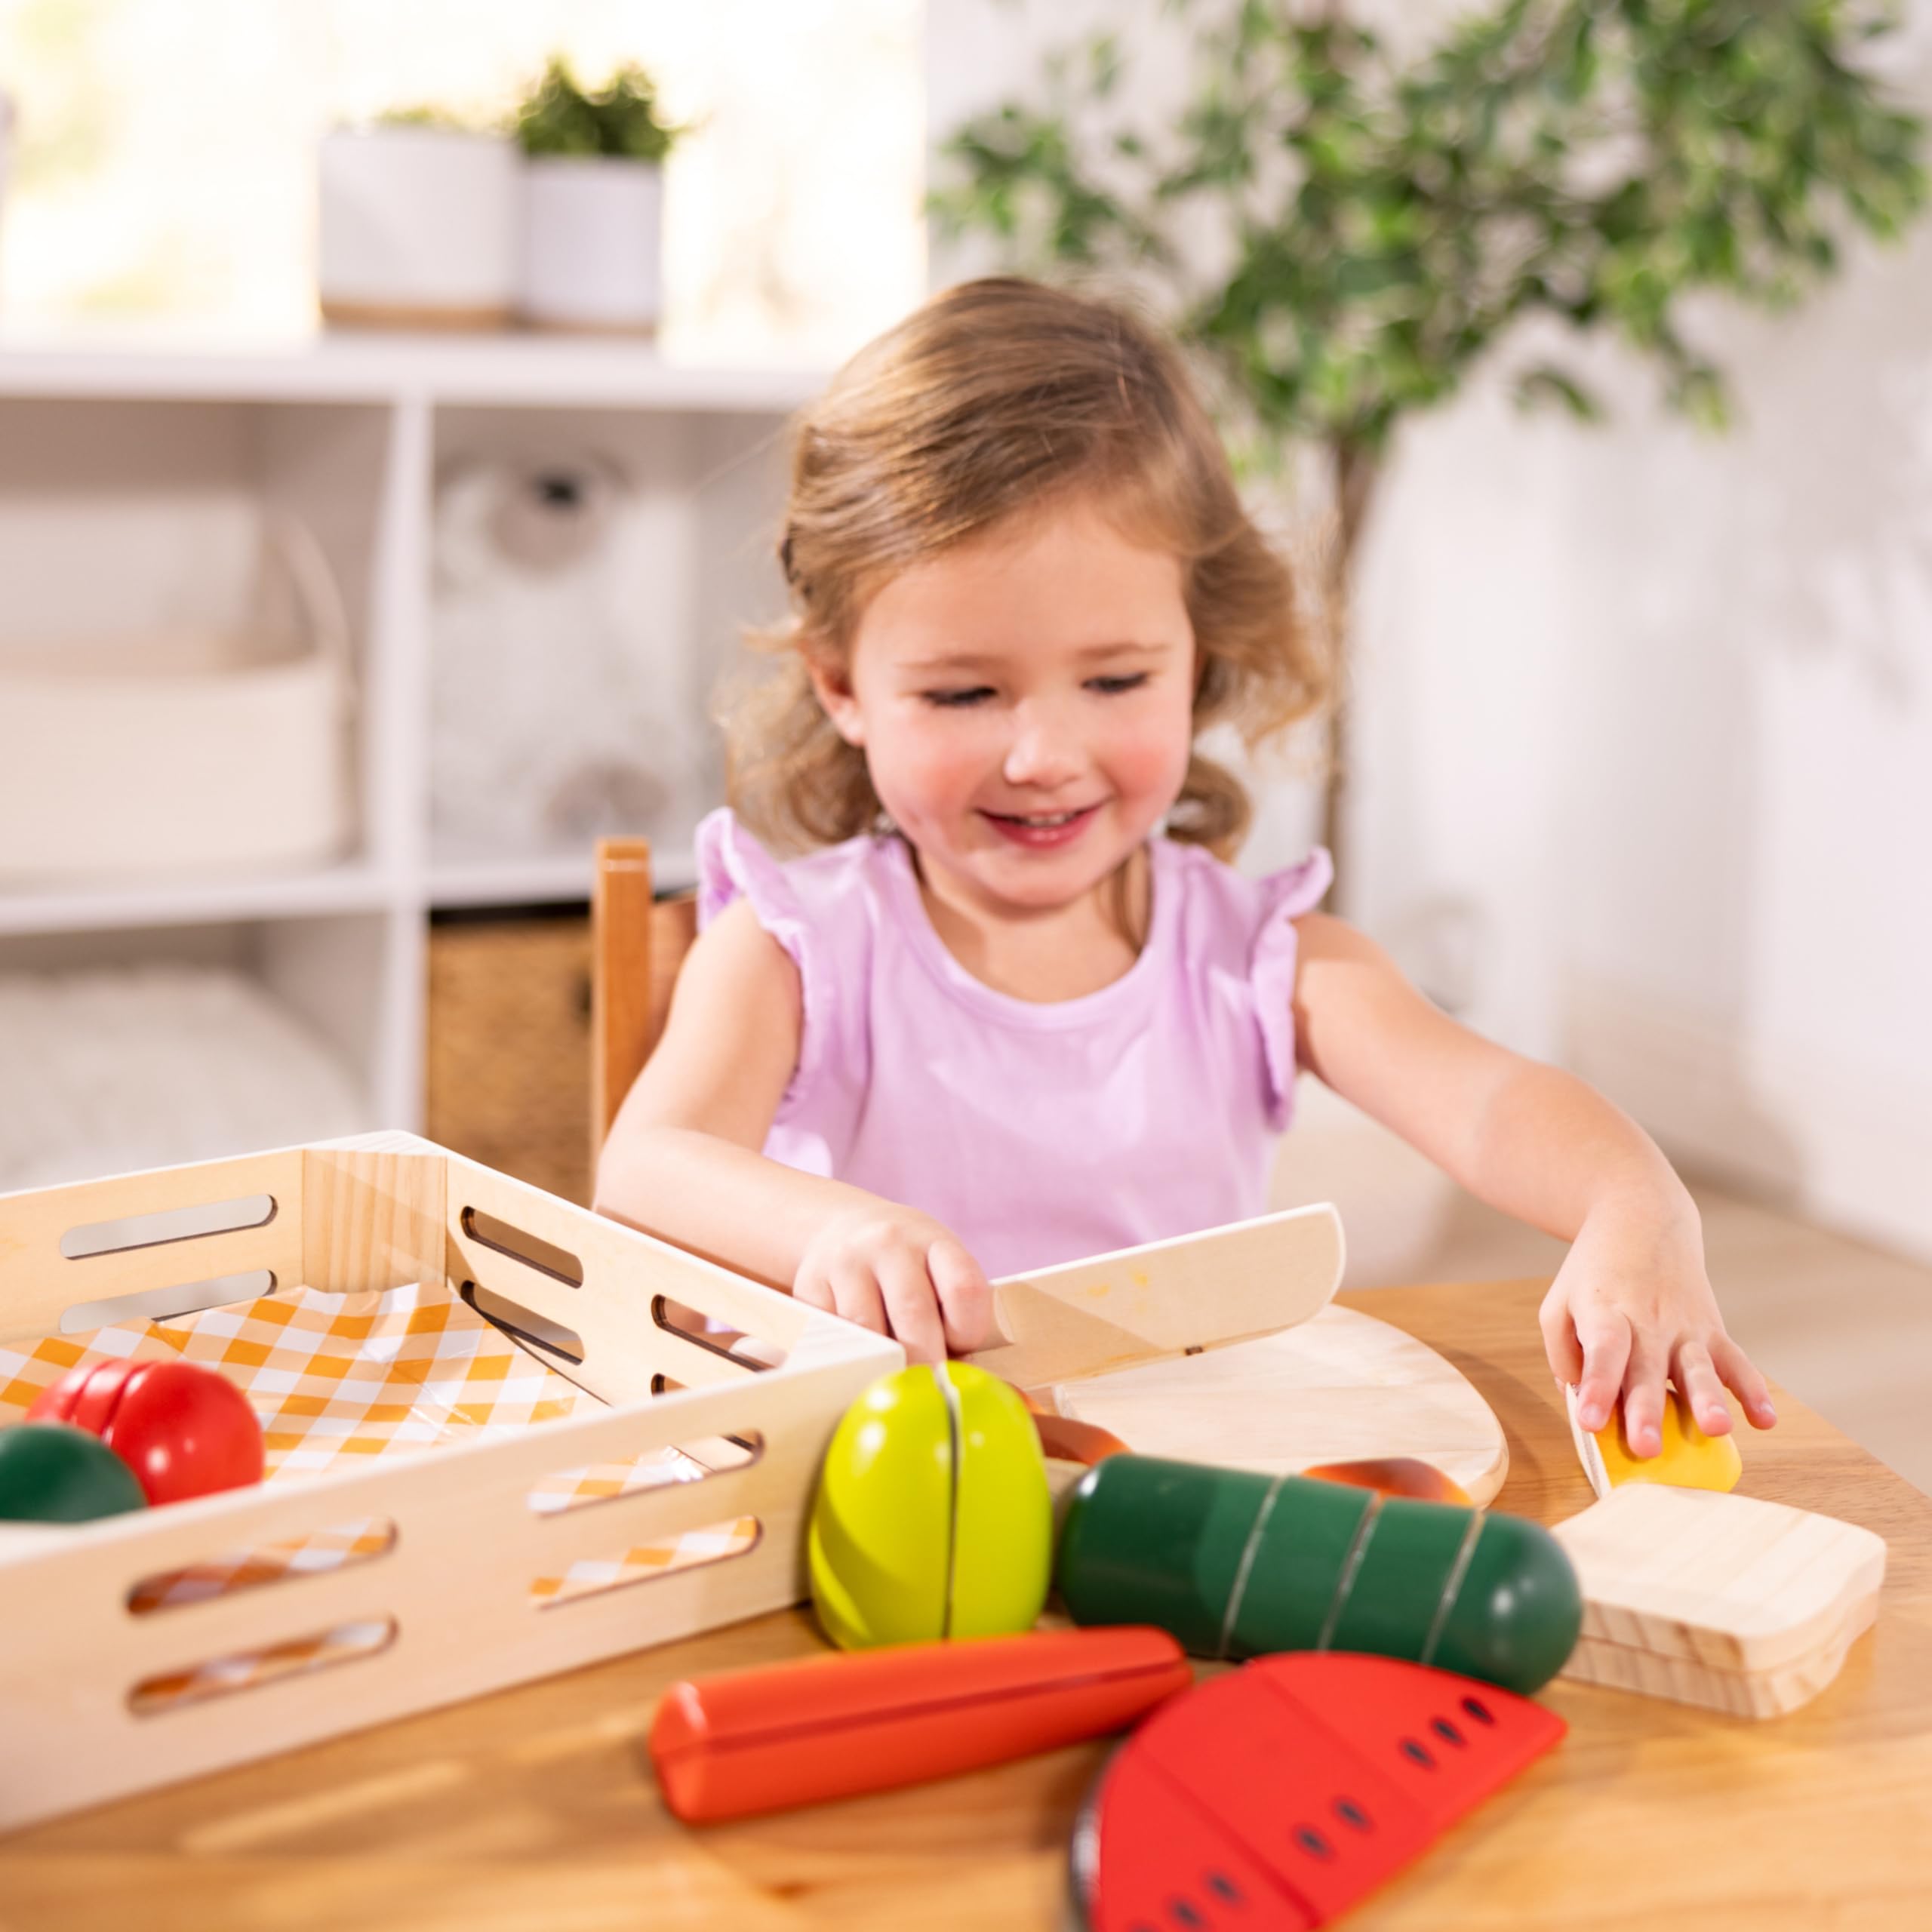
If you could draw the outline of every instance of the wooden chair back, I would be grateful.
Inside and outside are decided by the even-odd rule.
[[[678,972],[697,935],[697,905],[694,893],[660,900],[654,895],[648,841],[631,837],[598,841],[592,895],[591,1146],[593,1166],[617,1112],[663,1032]]]

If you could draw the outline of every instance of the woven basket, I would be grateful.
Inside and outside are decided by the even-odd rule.
[[[206,564],[192,572],[170,555],[158,518],[134,524],[109,510],[71,512],[35,558],[5,560],[15,587],[14,561],[26,562],[43,580],[29,588],[0,637],[0,715],[7,720],[8,755],[0,761],[0,884],[41,884],[320,864],[340,854],[352,832],[347,730],[352,694],[349,629],[334,580],[312,536],[293,517],[238,506],[185,526],[183,547],[200,547]]]

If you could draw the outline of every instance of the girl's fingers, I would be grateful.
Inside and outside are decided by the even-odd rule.
[[[937,1293],[947,1349],[956,1355],[969,1353],[998,1344],[1002,1339],[994,1320],[992,1289],[982,1269],[961,1243],[948,1235],[934,1241],[927,1252],[926,1263],[934,1291]]]
[[[1737,1397],[1753,1426],[1761,1429],[1774,1426],[1777,1418],[1764,1379],[1735,1342],[1727,1335],[1721,1334],[1711,1344],[1710,1352],[1717,1374]]]
[[[815,1269],[801,1269],[792,1284],[792,1292],[795,1300],[826,1312],[837,1312],[833,1293],[829,1282],[824,1275]]]
[[[946,1338],[937,1303],[922,1258],[915,1250],[894,1246],[881,1252],[878,1262],[878,1280],[891,1334],[904,1346],[909,1362],[937,1364],[946,1360]]]
[[[1558,1287],[1553,1287],[1540,1306],[1538,1318],[1549,1366],[1559,1385],[1567,1386],[1578,1384],[1583,1375],[1583,1356],[1566,1299]]]
[[[1658,1455],[1662,1448],[1662,1422],[1668,1358],[1651,1337],[1640,1333],[1632,1337],[1623,1383],[1624,1437],[1632,1454],[1641,1460]]]
[[[835,1313],[880,1334],[890,1334],[884,1302],[872,1272],[862,1263],[842,1260],[834,1263],[828,1271]]]
[[[1627,1318],[1615,1311],[1604,1310],[1588,1315],[1576,1324],[1582,1360],[1577,1383],[1579,1423],[1591,1432],[1604,1427],[1614,1415],[1619,1393],[1626,1388],[1632,1355],[1632,1334]],[[1660,1401],[1661,1371],[1657,1377]]]
[[[1733,1421],[1711,1355],[1701,1343],[1688,1340],[1678,1344],[1672,1363],[1672,1378],[1699,1428],[1709,1437],[1730,1432]]]

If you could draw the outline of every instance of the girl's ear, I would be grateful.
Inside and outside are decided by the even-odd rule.
[[[839,735],[850,745],[862,748],[864,742],[863,719],[851,685],[849,663],[830,654],[807,651],[804,659],[817,697]]]

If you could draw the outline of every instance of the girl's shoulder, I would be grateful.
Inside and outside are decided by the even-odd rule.
[[[697,826],[695,841],[699,922],[706,926],[736,899],[749,898],[763,921],[800,920],[852,900],[854,893],[880,877],[888,861],[884,840],[863,835],[799,857],[782,860],[774,856],[728,808],[709,813]]]
[[[1332,884],[1333,867],[1327,851],[1318,846],[1294,864],[1257,874],[1243,872],[1202,847],[1163,837],[1152,841],[1155,903],[1165,889],[1188,952],[1236,950],[1246,958],[1275,934],[1278,943],[1292,944],[1291,921],[1316,907]]]
[[[798,976],[803,1017],[798,1065],[787,1100],[811,1088],[823,1064],[850,1059],[864,1031],[862,1014],[873,976],[876,932],[885,895],[891,841],[863,836],[790,860],[777,859],[729,810],[721,808],[700,820],[695,838],[698,922],[701,931],[740,899],[748,902],[758,923],[788,955]]]
[[[1297,1058],[1293,1006],[1300,947],[1295,919],[1315,908],[1333,882],[1330,854],[1318,846],[1296,863],[1260,874],[1243,873],[1202,848],[1161,838],[1155,841],[1156,923],[1164,889],[1170,906],[1173,969],[1192,998],[1222,1016],[1249,1041],[1257,1044],[1264,1122],[1272,1133],[1284,1131],[1292,1118]]]

